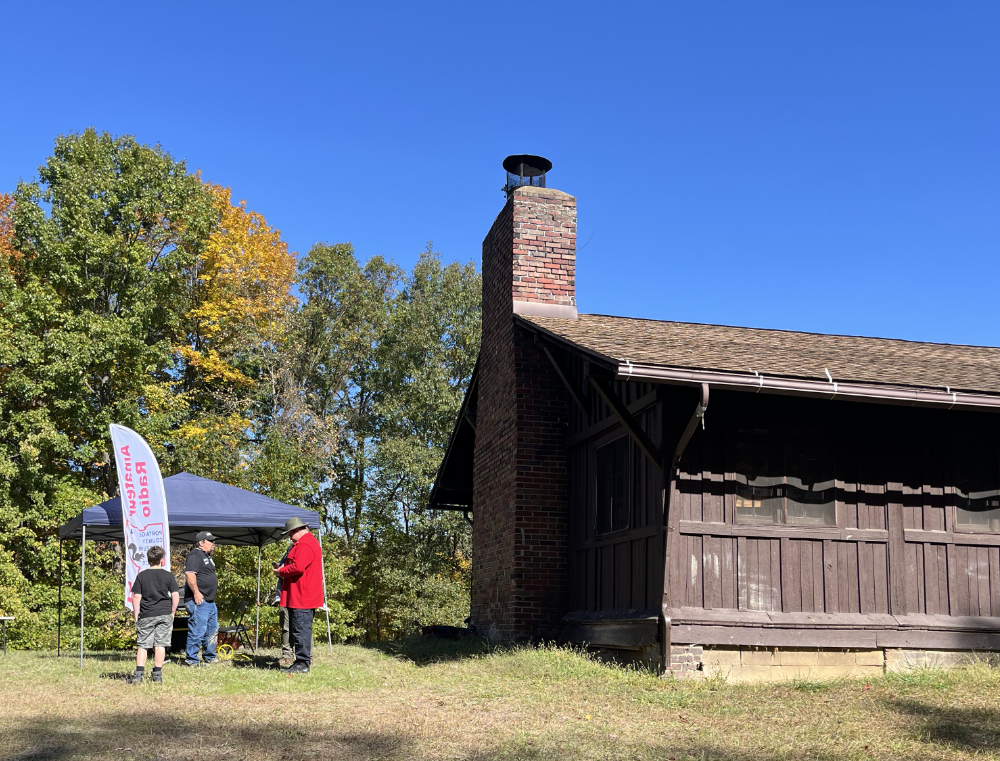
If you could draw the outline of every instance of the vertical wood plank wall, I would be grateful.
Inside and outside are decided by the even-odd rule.
[[[634,443],[629,444],[631,515],[629,528],[604,536],[595,536],[596,514],[594,487],[596,476],[594,472],[596,446],[626,433],[597,394],[589,394],[589,415],[574,407],[571,417],[570,438],[589,429],[600,429],[593,437],[570,446],[570,497],[571,505],[570,550],[571,605],[573,609],[590,611],[603,610],[658,609],[662,593],[663,523],[662,500],[662,473],[653,466]],[[615,382],[614,389],[627,404],[632,405],[635,416],[655,444],[659,445],[662,433],[661,406],[656,402],[654,384]],[[575,377],[583,381],[582,362],[571,360]]]
[[[680,466],[678,508],[683,525],[672,560],[670,596],[673,606],[744,611],[1000,616],[1000,535],[957,533],[954,526],[955,496],[952,445],[957,437],[995,436],[1000,419],[988,413],[973,413],[714,391],[704,429],[695,432]],[[595,536],[594,452],[599,445],[624,432],[595,394],[590,396],[590,416],[575,409],[570,427],[571,571],[572,607],[580,611],[658,609],[661,594],[663,545],[663,476],[632,444],[632,523],[629,530],[605,537]],[[766,527],[746,528],[734,520],[734,488],[727,438],[734,420],[747,417],[792,419],[821,427],[832,438],[837,504],[837,527],[782,527],[781,536],[769,536]],[[657,396],[654,385],[618,382],[615,390],[632,406],[647,403],[636,415],[651,438],[660,446],[665,420],[690,415],[687,406],[675,405],[669,389]],[[869,532],[860,538],[850,538],[852,529]],[[583,378],[578,359],[573,372]]]

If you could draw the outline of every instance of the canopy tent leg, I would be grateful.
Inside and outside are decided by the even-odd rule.
[[[84,640],[84,595],[85,573],[85,552],[86,530],[86,524],[82,527],[81,550],[81,577],[80,600],[80,669],[83,670]]]
[[[59,559],[58,582],[57,622],[57,657],[61,657],[61,618],[62,606],[61,604],[63,580],[62,576],[63,566],[63,547],[62,538],[59,541]]]
[[[261,579],[261,561],[262,545],[258,543],[257,582],[256,609],[255,644],[255,652],[259,647],[259,635],[260,613],[260,607],[261,601],[260,597]]]
[[[329,610],[327,600],[327,595],[325,575],[325,569],[322,545],[322,527],[318,530],[319,538],[319,542],[321,549],[321,572],[323,580],[323,608],[325,613],[328,637],[328,649],[332,655],[332,640],[330,623]]]

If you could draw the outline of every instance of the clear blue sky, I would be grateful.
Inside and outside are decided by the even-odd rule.
[[[992,2],[866,2],[451,3],[8,3],[0,22],[0,45],[6,64],[0,111],[0,190],[33,176],[58,135],[90,126],[163,146],[264,214],[300,254],[316,241],[352,241],[360,257],[381,254],[409,266],[428,239],[450,260],[479,260],[481,241],[503,201],[501,160],[509,153],[536,152],[554,161],[549,184],[576,195],[579,203],[578,303],[582,311],[678,320],[1000,345],[1000,3]]]

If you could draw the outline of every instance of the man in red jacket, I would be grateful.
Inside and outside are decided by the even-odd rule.
[[[280,605],[289,609],[290,632],[294,642],[295,661],[286,669],[282,669],[284,673],[308,673],[311,665],[312,637],[312,626],[315,609],[323,607],[324,603],[321,548],[317,540],[309,530],[307,524],[297,517],[287,520],[283,534],[289,535],[293,544],[282,563],[275,564],[274,572],[282,579]]]

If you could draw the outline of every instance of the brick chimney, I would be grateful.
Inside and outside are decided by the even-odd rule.
[[[530,330],[515,323],[515,314],[577,318],[575,282],[576,200],[569,194],[544,187],[544,173],[539,186],[526,175],[515,174],[516,186],[511,187],[511,171],[508,167],[508,200],[483,242],[483,329],[478,374],[478,397],[473,486],[473,563],[472,620],[486,636],[508,639],[555,638],[560,630],[559,618],[567,611],[568,567],[568,471],[563,440],[568,429],[569,399]]]
[[[521,187],[511,193],[513,240],[512,278],[513,313],[577,319],[577,310],[575,292],[576,220],[576,199],[568,194],[554,189]]]

